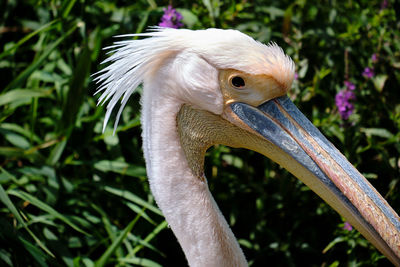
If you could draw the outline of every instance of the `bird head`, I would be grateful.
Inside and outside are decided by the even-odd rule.
[[[113,109],[122,96],[121,112],[129,97],[141,83],[151,83],[158,82],[160,87],[164,89],[164,94],[175,98],[183,102],[217,114],[222,114],[225,104],[240,100],[256,105],[278,96],[285,95],[292,83],[294,76],[294,64],[290,57],[286,56],[281,48],[274,43],[265,45],[236,30],[211,29],[194,31],[183,29],[160,28],[156,27],[153,31],[141,34],[123,35],[119,37],[153,37],[139,40],[120,41],[105,49],[113,49],[114,54],[102,63],[114,62],[99,72],[95,81],[101,84],[97,92],[104,91],[98,102],[102,103],[110,100],[104,125],[106,125]],[[119,114],[116,123],[118,123]]]
[[[221,144],[250,149],[261,153],[283,166],[301,180],[343,216],[395,264],[400,265],[400,221],[398,216],[372,186],[296,107],[286,95],[294,79],[294,62],[274,43],[264,45],[237,31],[213,29],[195,31],[159,28],[154,28],[151,32],[129,35],[123,37],[151,37],[138,40],[119,41],[110,47],[114,52],[105,62],[112,62],[97,74],[97,82],[101,83],[98,92],[104,92],[99,99],[99,104],[109,100],[104,126],[105,126],[115,105],[121,99],[121,106],[118,113],[116,123],[129,97],[140,84],[144,83],[144,90],[150,89],[155,90],[164,97],[181,103],[182,107],[177,116],[177,128],[188,163],[194,174],[202,179],[204,151],[213,144]]]

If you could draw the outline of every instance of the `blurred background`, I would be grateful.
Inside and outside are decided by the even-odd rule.
[[[96,106],[95,86],[90,75],[104,67],[99,64],[108,56],[102,48],[113,44],[115,35],[144,32],[151,25],[197,29],[213,27],[239,30],[264,43],[271,41],[277,42],[296,63],[296,79],[288,95],[302,111],[367,178],[399,213],[400,209],[399,179],[400,169],[400,1],[335,0],[261,1],[231,0],[173,1],[140,0],[136,1],[110,0],[96,1],[74,0],[5,0],[0,3],[0,186],[0,266],[183,266],[187,264],[180,247],[156,205],[149,190],[141,147],[140,107],[139,102],[141,89],[133,95],[124,111],[115,135],[112,134],[112,122],[102,134],[104,108]],[[391,264],[350,225],[303,184],[275,163],[254,152],[216,145],[207,152],[206,173],[211,191],[237,238],[251,266],[383,266]]]

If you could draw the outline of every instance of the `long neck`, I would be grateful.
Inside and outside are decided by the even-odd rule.
[[[176,117],[183,103],[168,95],[168,90],[160,90],[158,85],[149,83],[144,85],[151,88],[145,88],[142,101],[143,105],[142,111],[143,145],[151,190],[166,219],[177,238],[186,256],[190,266],[247,266],[244,255],[226,221],[223,217],[210,193],[206,180],[194,176],[188,165],[178,134]]]

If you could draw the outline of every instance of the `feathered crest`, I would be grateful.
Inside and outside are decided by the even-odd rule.
[[[127,40],[115,42],[113,46],[105,47],[113,54],[101,64],[112,63],[95,74],[95,82],[101,84],[95,94],[102,92],[101,96],[98,100],[98,105],[109,101],[103,127],[103,131],[117,102],[122,98],[121,103],[114,126],[114,132],[118,124],[121,113],[132,93],[143,81],[146,75],[155,73],[166,57],[184,50],[190,51],[197,54],[218,69],[236,69],[251,74],[263,74],[271,76],[280,84],[286,88],[291,86],[294,76],[294,63],[277,44],[273,43],[266,45],[260,43],[250,37],[235,30],[229,30],[211,29],[194,31],[185,29],[176,29],[156,27],[152,27],[148,33],[130,34],[117,36],[118,38],[151,37],[138,40]]]
[[[103,92],[98,101],[98,105],[103,104],[109,100],[103,126],[103,133],[114,107],[122,96],[121,103],[114,126],[114,133],[118,124],[120,116],[129,98],[135,90],[143,81],[144,75],[150,70],[151,62],[157,60],[158,55],[171,48],[167,46],[158,38],[148,38],[139,40],[127,40],[115,42],[114,45],[104,48],[106,50],[112,50],[107,54],[114,53],[107,59],[100,63],[105,64],[111,62],[111,64],[94,74],[95,78],[94,81],[101,84],[95,94]],[[155,27],[152,32],[136,34],[131,34],[116,36],[117,38],[136,37],[159,37],[166,29]]]

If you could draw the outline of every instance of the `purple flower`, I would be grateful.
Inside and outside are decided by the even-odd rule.
[[[383,0],[381,3],[381,10],[384,9],[386,9],[388,6],[388,1],[387,0]]]
[[[344,230],[351,231],[353,229],[352,225],[348,222],[345,222],[343,228]]]
[[[373,55],[372,53],[371,59],[373,63],[379,62],[378,61],[378,57],[376,53],[374,53]]]
[[[344,81],[344,84],[348,90],[354,91],[355,89],[355,84],[352,84],[354,83],[348,81]]]
[[[374,76],[374,72],[373,68],[366,67],[363,72],[362,75],[366,78],[372,78]]]
[[[176,29],[183,26],[183,22],[182,24],[181,21],[183,18],[183,16],[170,5],[169,4],[168,8],[163,8],[164,13],[159,24],[159,26],[163,27],[172,28],[176,28]]]
[[[354,105],[349,101],[357,99],[353,91],[346,90],[342,90],[337,93],[335,97],[335,102],[338,109],[340,115],[343,120],[347,120],[354,110]]]
[[[297,74],[299,73],[295,72],[294,77],[295,80],[298,80],[299,75]]]

